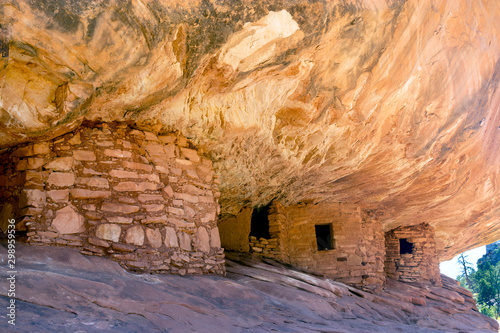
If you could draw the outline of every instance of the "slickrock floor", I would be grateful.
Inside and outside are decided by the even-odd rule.
[[[498,332],[498,323],[477,312],[467,292],[450,279],[444,277],[444,288],[420,288],[389,280],[385,293],[378,295],[368,294],[324,278],[285,268],[279,264],[237,254],[228,254],[227,277],[213,276],[186,276],[135,274],[127,272],[116,263],[104,258],[84,256],[72,249],[59,247],[29,247],[18,242],[16,252],[16,294],[17,314],[15,327],[8,325],[6,314],[8,284],[6,280],[7,251],[4,242],[0,254],[2,277],[0,285],[0,331],[5,332],[237,332],[374,332]]]

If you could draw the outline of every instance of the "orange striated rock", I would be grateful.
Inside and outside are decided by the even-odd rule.
[[[178,130],[209,155],[220,178],[222,213],[235,214],[246,205],[260,206],[276,198],[286,204],[328,202],[354,203],[380,212],[384,232],[400,226],[428,223],[435,228],[441,261],[463,250],[500,239],[500,230],[496,226],[499,217],[500,179],[497,171],[500,160],[500,94],[496,88],[500,73],[500,4],[496,1],[306,1],[135,1],[102,0],[6,1],[1,4],[0,145],[6,148],[23,142],[58,136],[76,128],[83,120],[127,121],[156,132]],[[89,151],[74,151],[75,161],[96,159]],[[169,137],[150,137],[152,147]],[[179,160],[180,164],[190,162],[189,150],[182,150],[189,160]]]

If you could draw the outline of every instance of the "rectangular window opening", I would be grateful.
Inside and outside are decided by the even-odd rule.
[[[406,238],[402,238],[400,239],[399,240],[400,250],[400,254],[412,254],[413,252],[413,243],[409,242]]]
[[[323,251],[330,250],[334,249],[334,240],[333,236],[332,225],[330,224],[324,224],[322,225],[315,225],[315,231],[316,235],[317,247],[318,251]]]

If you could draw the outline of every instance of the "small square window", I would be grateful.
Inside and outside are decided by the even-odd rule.
[[[324,224],[322,225],[315,225],[316,238],[318,251],[323,251],[330,250],[334,249],[334,242],[332,229],[332,225],[330,224]]]
[[[399,239],[400,250],[400,254],[412,254],[413,252],[413,243],[409,242],[407,239],[403,238]]]

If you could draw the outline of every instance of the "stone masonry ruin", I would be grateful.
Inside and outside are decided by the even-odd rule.
[[[416,282],[441,286],[439,267],[437,258],[433,228],[427,224],[393,229],[384,235],[379,218],[375,212],[363,209],[355,205],[342,203],[298,204],[285,207],[275,200],[266,208],[268,221],[262,222],[269,227],[268,236],[258,238],[252,235],[252,231],[255,215],[252,208],[243,208],[238,215],[222,217],[219,222],[222,246],[227,250],[241,251],[276,260],[331,277],[336,280],[364,290],[379,292],[383,287],[387,277],[394,278],[404,282]]]
[[[221,219],[219,223],[222,245],[226,250],[247,251],[263,257],[275,259],[298,267],[326,275],[341,282],[369,291],[380,291],[385,283],[385,276],[383,266],[385,253],[382,229],[377,217],[373,212],[361,209],[354,205],[335,203],[324,203],[315,205],[307,204],[298,204],[286,207],[274,200],[269,207],[268,211],[269,231],[269,238],[258,238],[251,235],[252,208],[243,208],[237,216],[227,216]]]
[[[225,274],[223,249],[251,253],[315,272],[361,289],[377,292],[383,288],[387,276],[406,282],[421,282],[441,285],[433,229],[427,224],[390,230],[385,236],[377,213],[354,204],[340,203],[298,204],[286,206],[275,200],[265,207],[245,207],[236,215],[220,215],[218,181],[213,171],[211,161],[205,157],[183,136],[175,133],[156,134],[132,128],[125,123],[111,123],[87,122],[72,133],[38,143],[17,146],[1,156],[0,194],[5,202],[0,213],[1,229],[5,230],[6,216],[15,216],[19,230],[25,229],[28,243],[76,247],[87,255],[109,256],[130,270],[182,274]]]
[[[436,286],[441,286],[441,281],[439,267],[439,263],[437,258],[434,235],[434,229],[428,224],[424,223],[416,226],[406,227],[399,227],[386,233],[385,237],[386,249],[386,253],[385,270],[388,277],[392,277],[404,282],[412,282],[429,283]]]
[[[187,274],[225,274],[224,255],[221,247],[217,223],[219,190],[217,177],[213,173],[211,161],[201,155],[183,136],[171,132],[158,136],[153,133],[130,128],[126,123],[86,123],[73,132],[47,141],[15,147],[1,157],[0,193],[4,203],[1,216],[14,216],[19,223],[18,229],[27,231],[27,242],[34,245],[43,244],[74,247],[89,255],[108,256],[131,270]],[[2,218],[2,230],[6,230],[6,219]]]

